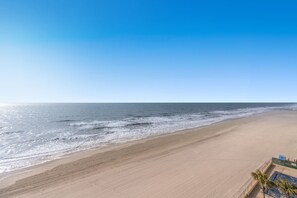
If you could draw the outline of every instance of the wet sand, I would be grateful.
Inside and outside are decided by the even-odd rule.
[[[67,197],[71,198],[80,197],[93,197],[108,198],[119,197],[128,198],[151,197],[155,198],[196,197],[232,197],[250,176],[250,172],[254,170],[270,157],[282,154],[297,158],[297,112],[282,111],[280,112],[272,112],[241,119],[225,121],[215,125],[183,131],[167,135],[132,142],[120,145],[115,145],[108,148],[81,152],[70,156],[64,159],[51,162],[32,168],[25,173],[12,176],[2,181],[0,185],[0,197],[42,197],[46,198]]]

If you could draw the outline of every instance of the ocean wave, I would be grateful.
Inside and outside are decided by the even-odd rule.
[[[7,135],[15,134],[24,133],[24,131],[20,130],[16,130],[18,131],[8,131],[0,132],[0,134]]]
[[[137,126],[135,127],[140,126],[146,126],[154,124],[151,122],[137,122],[135,123],[131,123],[126,125],[126,127],[134,127]]]
[[[96,127],[96,126],[91,129],[96,130],[102,130],[112,128],[110,127],[104,126],[100,126]]]
[[[54,121],[57,122],[74,122],[78,120],[65,119],[61,120]]]
[[[100,146],[104,146],[115,143],[120,143],[173,132],[186,129],[209,125],[230,119],[235,119],[249,116],[274,110],[297,110],[297,105],[290,105],[283,107],[268,107],[244,108],[229,110],[221,110],[207,111],[192,113],[184,113],[178,114],[162,112],[154,115],[130,115],[123,118],[112,120],[108,120],[92,119],[88,120],[84,118],[75,120],[69,119],[56,120],[61,124],[56,124],[60,128],[42,130],[35,133],[28,131],[15,130],[5,127],[0,128],[0,134],[5,134],[0,142],[0,173],[11,171],[40,163],[62,156],[68,153]]]

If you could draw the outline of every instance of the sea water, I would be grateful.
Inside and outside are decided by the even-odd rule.
[[[103,104],[99,104],[18,104],[0,105],[0,178],[11,171],[28,167],[61,157],[67,154],[77,151],[101,147],[116,143],[120,143],[177,131],[197,127],[208,125],[229,119],[235,119],[274,110],[296,110],[296,104],[272,103],[181,103],[147,103]]]

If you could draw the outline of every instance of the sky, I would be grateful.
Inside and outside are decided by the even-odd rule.
[[[31,102],[297,102],[297,0],[242,0],[207,1],[193,0],[107,0],[0,0],[0,103]]]

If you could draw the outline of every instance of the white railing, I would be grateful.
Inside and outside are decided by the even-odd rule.
[[[249,193],[250,194],[257,184],[257,183],[251,176],[239,189],[232,197],[233,198],[243,198],[248,197]],[[264,163],[258,168],[259,170],[265,173],[271,165],[272,163],[272,159],[268,160]]]

